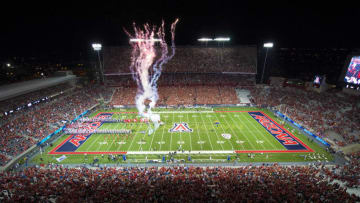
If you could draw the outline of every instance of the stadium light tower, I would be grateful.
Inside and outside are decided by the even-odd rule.
[[[266,48],[266,52],[265,59],[264,63],[263,68],[261,79],[261,83],[263,83],[263,78],[265,70],[267,60],[267,56],[269,48],[272,48],[273,47],[273,43],[271,42],[267,42],[269,43],[264,43],[264,48]]]
[[[102,48],[102,45],[99,43],[93,43],[92,46],[94,50],[95,51],[97,52],[99,63],[101,78],[102,82],[104,82],[104,77],[102,64],[100,59],[100,55],[99,51],[100,52]]]

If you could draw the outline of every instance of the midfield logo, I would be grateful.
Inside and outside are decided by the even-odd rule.
[[[190,128],[189,128],[187,123],[183,122],[181,123],[174,123],[174,125],[170,130],[169,128],[169,132],[190,132],[194,131]]]

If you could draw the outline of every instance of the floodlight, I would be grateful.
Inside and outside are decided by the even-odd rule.
[[[94,43],[93,45],[92,43],[92,46],[95,51],[100,51],[102,47],[102,45],[98,43]]]
[[[12,65],[9,63],[7,63],[6,66],[9,67]]]
[[[228,38],[223,37],[219,37],[214,39],[216,41],[230,41],[230,38],[226,37]]]
[[[155,39],[157,38],[151,39],[143,39],[137,38],[133,38],[129,40],[131,41],[129,42],[154,42],[161,41],[161,39]]]
[[[273,43],[272,42],[268,42],[263,44],[264,48],[266,48],[266,52],[265,59],[262,72],[261,79],[261,83],[263,83],[263,79],[266,66],[267,58],[267,56],[269,48],[272,48],[273,47]]]
[[[267,43],[264,43],[264,47],[267,48],[272,48],[273,47],[273,43],[271,42]]]
[[[213,41],[213,39],[209,38],[199,38],[198,41],[206,42],[209,41]]]
[[[94,50],[95,51],[96,51],[98,56],[99,66],[100,72],[102,77],[102,81],[104,82],[103,71],[103,69],[100,58],[100,54],[99,52],[101,51],[102,47],[103,46],[99,43],[93,43],[92,46]]]

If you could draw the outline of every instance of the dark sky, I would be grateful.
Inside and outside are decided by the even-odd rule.
[[[180,18],[176,32],[176,44],[195,44],[197,38],[204,36],[214,37],[219,36],[230,36],[233,44],[259,44],[270,39],[279,47],[360,47],[360,13],[357,6],[345,1],[327,1],[323,3],[315,3],[318,1],[299,1],[302,3],[271,1],[266,2],[260,1],[200,1],[196,0],[188,1],[183,0],[155,1],[119,1],[112,3],[103,1],[76,3],[55,3],[51,1],[39,4],[18,2],[1,8],[0,20],[1,26],[0,38],[1,46],[0,56],[15,55],[31,55],[55,53],[70,54],[88,50],[92,41],[99,41],[105,45],[113,45],[126,44],[128,39],[123,31],[123,27],[131,30],[132,21],[140,24],[147,22],[159,24],[162,18],[169,25],[176,17]]]

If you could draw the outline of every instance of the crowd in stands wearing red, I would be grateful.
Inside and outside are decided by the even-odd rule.
[[[82,169],[56,167],[49,169],[28,168],[20,172],[10,172],[0,173],[0,190],[7,195],[3,195],[4,201],[40,202],[50,200],[60,202],[66,202],[70,200],[76,202],[110,202],[114,201],[147,202],[217,202],[221,201],[228,202],[289,202],[353,202],[360,201],[360,198],[349,194],[337,184],[330,184],[325,171],[322,167],[308,166],[284,166],[273,165],[269,166],[230,168],[215,167],[207,168],[195,167],[141,168],[137,167],[118,169],[114,168]]]

